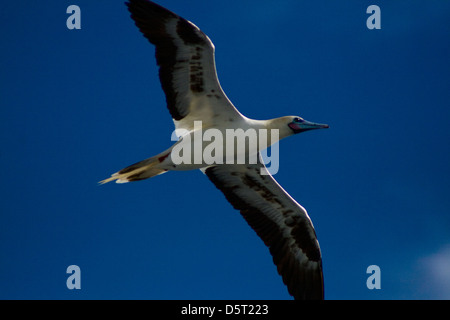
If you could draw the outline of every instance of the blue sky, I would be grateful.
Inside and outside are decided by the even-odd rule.
[[[4,2],[0,11],[1,38],[0,65],[0,181],[0,299],[290,299],[266,247],[208,179],[198,171],[171,173],[136,183],[97,185],[99,181],[125,166],[158,153],[169,146],[173,126],[158,79],[153,48],[134,25],[122,1],[77,1]],[[326,299],[450,299],[450,131],[448,122],[450,117],[450,1],[305,1],[289,0],[269,1],[163,0],[159,3],[198,25],[214,41],[219,79],[227,95],[244,115],[261,120],[295,113],[311,121],[330,124],[330,129],[308,132],[280,142],[280,167],[275,179],[306,208],[314,224],[322,248]],[[66,8],[73,3],[81,7],[81,30],[66,29]],[[370,290],[366,288],[367,266],[377,264],[381,271],[381,290]],[[381,8],[381,30],[368,30],[366,8],[373,3]],[[73,264],[81,267],[81,290],[68,290],[66,268]]]

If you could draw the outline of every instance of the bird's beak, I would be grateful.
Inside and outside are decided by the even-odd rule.
[[[301,122],[292,122],[287,125],[295,132],[293,133],[299,133],[310,130],[316,129],[320,129],[329,128],[329,125],[325,124],[320,124],[311,122],[304,120]]]

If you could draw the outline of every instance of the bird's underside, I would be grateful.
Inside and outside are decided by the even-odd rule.
[[[200,169],[225,196],[232,206],[237,209],[269,249],[276,267],[291,295],[296,299],[324,299],[324,294],[321,252],[314,228],[306,210],[293,199],[275,180],[268,172],[260,157],[255,164],[213,164]],[[241,115],[225,95],[218,81],[214,59],[214,46],[209,38],[193,24],[170,11],[148,0],[130,0],[127,5],[135,24],[143,34],[156,47],[156,61],[159,67],[159,77],[166,96],[167,106],[177,129],[193,130],[195,121],[200,121],[214,127],[226,126],[225,118],[231,121],[240,121],[250,127],[255,123]],[[121,170],[104,182],[114,181],[125,182],[145,179],[171,170],[170,153],[166,151],[155,156],[137,163]],[[295,130],[291,122],[284,130]],[[301,125],[302,119],[295,122]]]

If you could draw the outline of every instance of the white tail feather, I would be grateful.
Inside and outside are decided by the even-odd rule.
[[[103,184],[116,180],[116,183],[126,183],[130,181],[134,181],[146,179],[166,172],[166,170],[156,166],[161,162],[158,160],[158,156],[157,156],[142,161],[125,168],[111,175],[111,177],[103,180],[98,183]]]

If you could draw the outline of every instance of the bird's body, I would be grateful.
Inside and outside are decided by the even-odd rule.
[[[279,272],[291,295],[298,299],[323,299],[323,279],[321,253],[313,226],[306,210],[284,191],[268,172],[260,156],[260,152],[281,139],[304,131],[329,127],[325,125],[312,123],[295,116],[288,116],[267,120],[253,120],[242,115],[233,105],[222,90],[217,77],[214,59],[214,46],[208,37],[193,24],[168,10],[148,0],[130,0],[127,4],[137,26],[148,40],[156,46],[156,59],[160,69],[159,76],[176,129],[175,134],[180,138],[170,148],[152,157],[125,168],[101,182],[104,183],[115,180],[120,183],[146,179],[170,171],[201,169],[236,209],[240,210],[241,214],[269,248]]]

